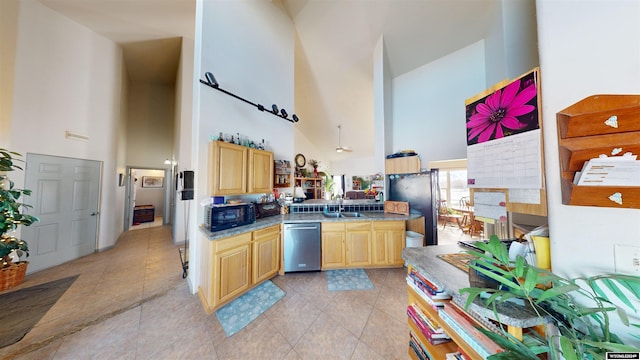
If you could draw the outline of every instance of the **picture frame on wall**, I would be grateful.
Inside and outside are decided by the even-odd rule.
[[[161,188],[163,187],[164,177],[158,176],[143,176],[142,179],[142,187],[147,188]]]

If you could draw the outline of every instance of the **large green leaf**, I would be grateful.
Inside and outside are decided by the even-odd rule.
[[[574,291],[575,291],[581,288],[577,285],[573,284],[569,285],[565,285],[551,288],[543,292],[541,296],[536,300],[536,303],[540,303],[545,300],[554,297]]]

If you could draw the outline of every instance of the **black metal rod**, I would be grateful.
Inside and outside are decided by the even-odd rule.
[[[263,106],[259,104],[254,103],[230,92],[223,89],[218,86],[214,86],[213,84],[209,83],[209,81],[200,79],[199,82],[209,87],[222,92],[235,98],[251,105],[257,108],[258,110],[269,113],[280,118],[282,118],[293,123],[297,122],[299,120],[295,114],[293,119],[289,119],[289,118],[278,113],[274,113],[274,112],[267,109]]]

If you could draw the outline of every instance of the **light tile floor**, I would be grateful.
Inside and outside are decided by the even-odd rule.
[[[159,226],[130,231],[122,235],[114,248],[27,276],[21,287],[27,287],[73,275],[80,274],[76,281],[24,339],[13,345],[0,349],[0,358],[7,359],[367,359],[407,359],[407,333],[405,269],[374,269],[367,272],[376,289],[371,290],[328,292],[323,272],[290,274],[275,277],[272,281],[286,292],[286,296],[242,331],[228,339],[214,314],[206,316],[197,297],[189,292],[186,280],[182,279],[182,269],[177,246],[172,244],[170,228]],[[441,237],[442,241],[449,235],[444,232]]]

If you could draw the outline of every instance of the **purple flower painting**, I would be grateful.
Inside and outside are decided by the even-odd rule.
[[[467,145],[471,145],[505,137],[539,128],[537,101],[536,72],[532,72],[483,98],[466,106]]]

